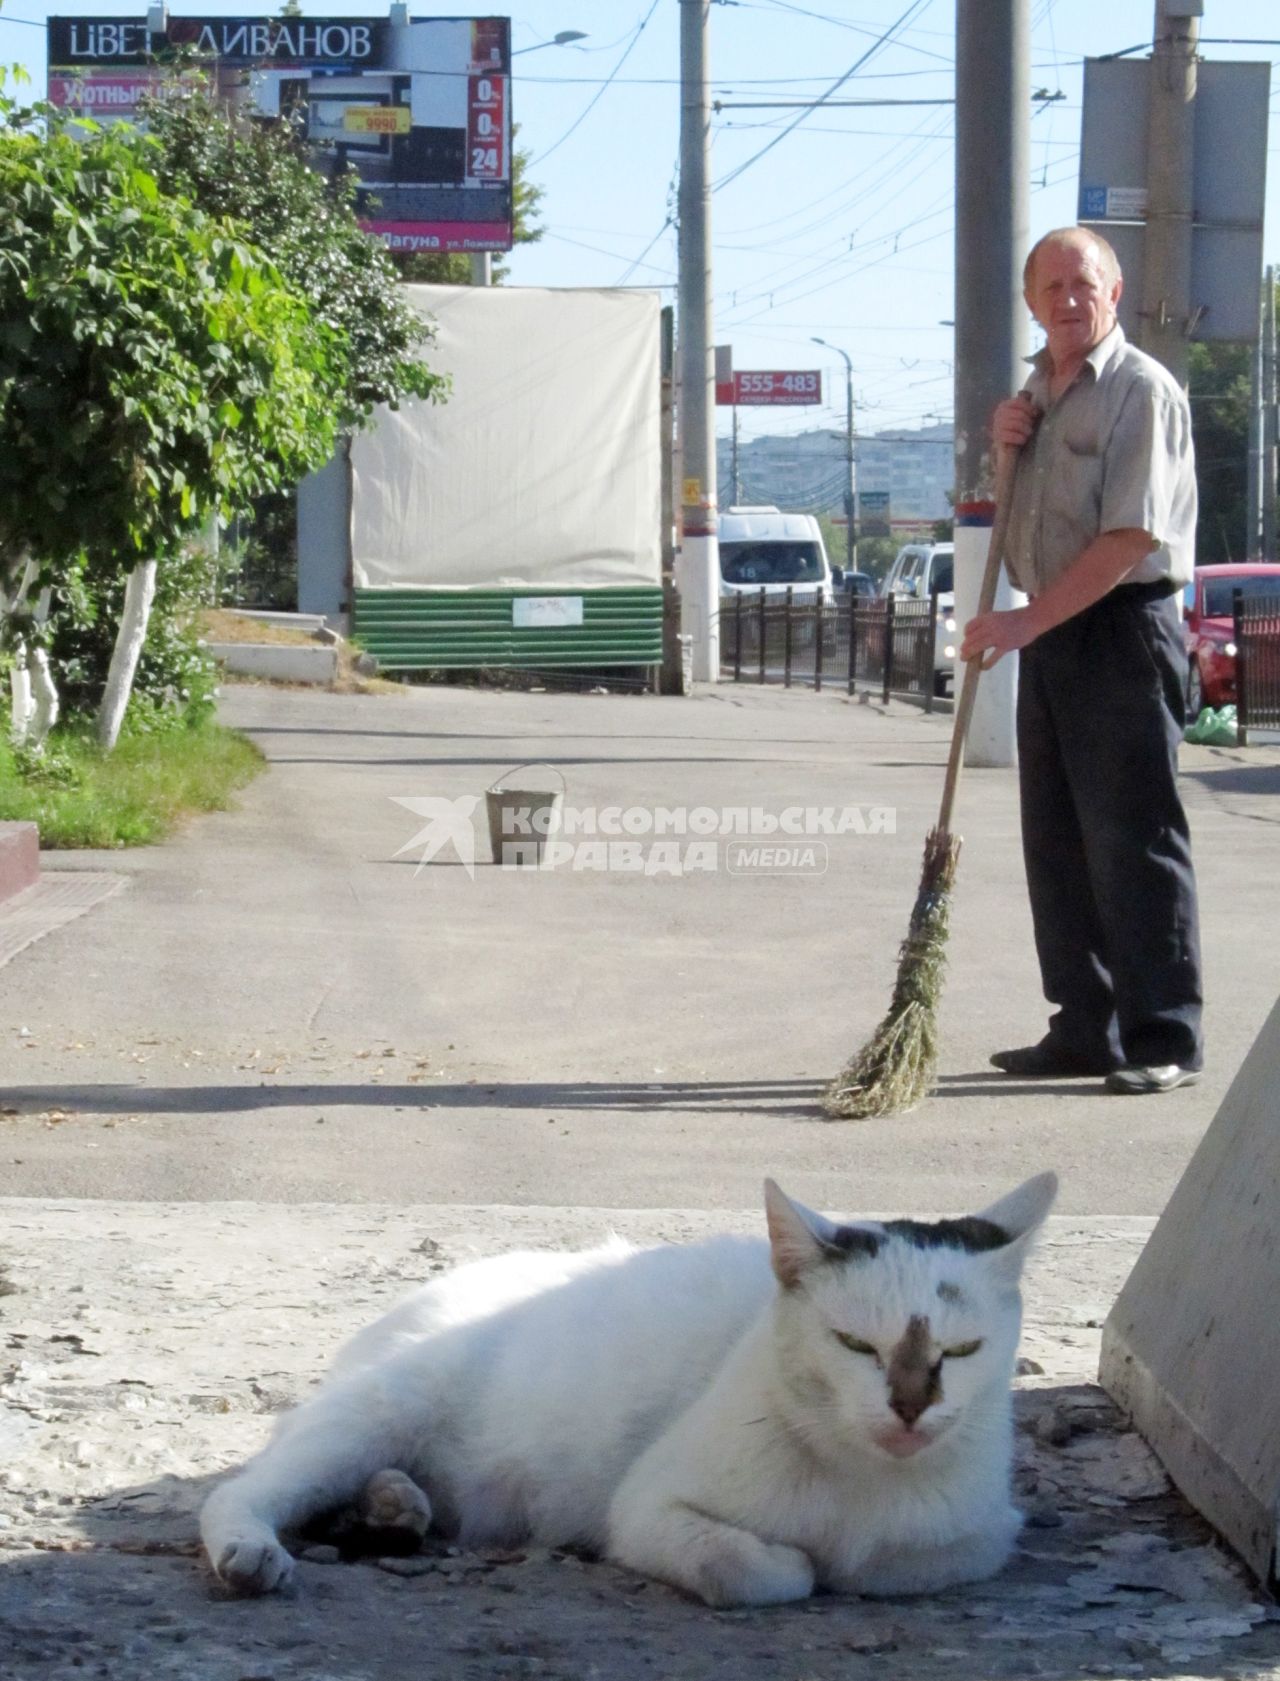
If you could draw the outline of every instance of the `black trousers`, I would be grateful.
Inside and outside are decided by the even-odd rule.
[[[1018,717],[1023,846],[1037,948],[1046,998],[1058,1008],[1050,1023],[1050,1041],[1085,1057],[1141,1065],[1174,1063],[1200,1068],[1202,987],[1196,890],[1188,827],[1177,786],[1177,751],[1184,725],[1186,662],[1176,603],[1157,585],[1119,586],[1098,603],[1039,638],[1021,653]]]

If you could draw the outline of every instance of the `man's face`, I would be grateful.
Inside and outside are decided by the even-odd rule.
[[[1039,250],[1025,298],[1034,316],[1047,333],[1050,354],[1056,367],[1082,359],[1110,332],[1116,321],[1116,311],[1122,288],[1121,279],[1110,280],[1097,243],[1088,239],[1054,242]]]

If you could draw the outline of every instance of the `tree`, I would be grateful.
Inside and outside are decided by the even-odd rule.
[[[1192,343],[1189,348],[1189,384],[1199,497],[1196,561],[1199,565],[1247,558],[1249,532],[1247,498],[1252,345]]]
[[[432,332],[404,296],[395,264],[380,240],[361,230],[355,212],[355,176],[347,173],[329,181],[312,167],[299,126],[288,118],[235,120],[204,85],[177,81],[144,106],[145,119],[163,151],[159,175],[166,189],[182,193],[210,214],[232,215],[243,221],[318,317],[341,329],[348,361],[339,408],[340,430],[351,431],[367,422],[376,403],[395,407],[405,396],[440,398],[446,387],[421,359]],[[245,553],[270,554],[268,571],[280,576],[293,566],[294,484],[257,503],[243,529],[251,533]]]
[[[156,174],[164,191],[185,197],[211,217],[234,217],[271,258],[289,286],[338,337],[345,368],[340,377],[338,424],[344,431],[365,424],[377,403],[395,406],[406,396],[442,397],[444,382],[430,371],[419,355],[432,332],[400,292],[397,272],[381,242],[361,230],[355,212],[355,177],[348,173],[329,181],[310,167],[298,128],[288,119],[237,123],[203,84],[177,81],[144,105],[143,115],[157,147]]]
[[[215,511],[297,478],[329,457],[352,360],[341,325],[318,316],[238,224],[162,190],[156,175],[157,143],[123,126],[72,138],[48,107],[23,111],[0,89],[0,341],[0,582],[10,639],[21,646],[30,632],[28,603],[72,566],[87,578],[129,574],[126,606],[99,724],[104,744],[113,746],[145,628],[157,563],[174,554]]]

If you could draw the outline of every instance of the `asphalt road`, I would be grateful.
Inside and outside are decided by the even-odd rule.
[[[22,953],[0,972],[0,1120],[0,1195],[43,1197],[740,1209],[755,1206],[764,1173],[822,1207],[925,1210],[959,1209],[1045,1166],[1062,1174],[1064,1213],[1157,1214],[1276,996],[1274,887],[1280,857],[1280,748],[1187,749],[1184,768],[1201,878],[1209,997],[1209,1067],[1202,1085],[1153,1099],[1110,1098],[1096,1082],[1013,1084],[986,1067],[990,1050],[1038,1038],[1044,1019],[1022,881],[1013,772],[968,774],[957,824],[965,836],[949,951],[938,1090],[915,1114],[861,1125],[821,1122],[814,1091],[869,1034],[886,1006],[941,781],[950,721],[910,709],[738,685],[684,699],[431,689],[357,698],[246,685],[227,691],[223,715],[259,742],[271,764],[232,812],[199,820],[163,848],[47,857],[46,870],[119,871],[127,888]],[[858,809],[865,832],[763,837],[794,846],[789,869],[713,838],[714,868],[690,868],[689,837],[633,836],[643,867],[598,869],[598,851],[549,872],[496,870],[487,861],[482,792],[505,770],[537,757],[563,774],[574,811],[685,809]],[[427,820],[397,800],[474,800],[475,870],[448,845],[420,868],[421,847],[402,851]]]

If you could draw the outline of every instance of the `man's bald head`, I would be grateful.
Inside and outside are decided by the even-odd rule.
[[[1084,251],[1090,248],[1096,249],[1098,267],[1106,283],[1111,284],[1122,278],[1120,265],[1116,253],[1107,240],[1091,228],[1073,226],[1052,230],[1041,237],[1032,248],[1026,260],[1023,272],[1024,292],[1031,293],[1034,289],[1036,263],[1041,252],[1048,246],[1068,246]]]

